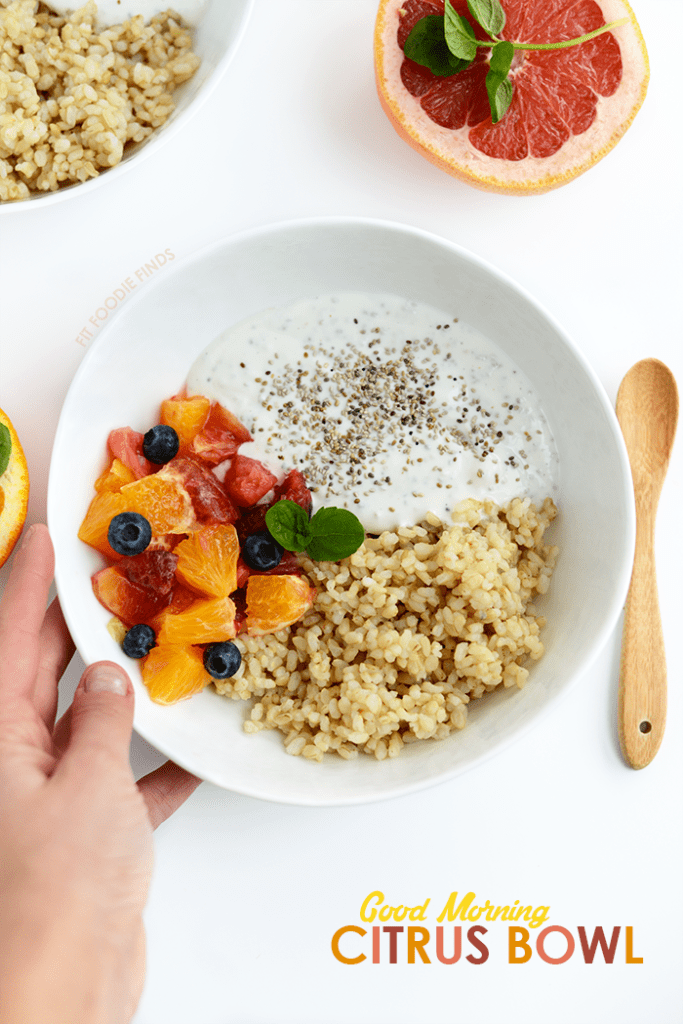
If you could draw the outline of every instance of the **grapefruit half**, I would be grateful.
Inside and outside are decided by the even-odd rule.
[[[435,165],[479,189],[510,194],[537,194],[559,187],[589,169],[617,143],[632,122],[645,97],[650,74],[645,42],[632,10],[626,0],[501,0],[507,18],[501,37],[514,42],[549,43],[573,39],[613,21],[628,17],[627,23],[583,43],[559,50],[516,51],[510,74],[515,89],[508,113],[496,124],[492,124],[485,85],[490,50],[479,48],[474,63],[462,73],[442,78],[405,57],[402,46],[415,23],[427,15],[443,15],[444,0],[381,0],[375,27],[374,53],[377,87],[382,106],[400,136]],[[453,8],[472,22],[465,0],[454,0]],[[477,38],[487,38],[476,25]]]

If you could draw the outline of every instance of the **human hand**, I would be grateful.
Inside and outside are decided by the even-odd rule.
[[[136,784],[129,762],[134,700],[129,676],[116,664],[102,661],[85,669],[71,707],[55,726],[58,681],[75,651],[57,601],[45,612],[55,559],[47,528],[37,524],[29,530],[15,560],[0,609],[0,963],[0,1024],[122,1024],[129,1021],[138,1002],[144,979],[145,951],[142,916],[152,871],[152,831],[187,798],[200,781],[169,761]]]

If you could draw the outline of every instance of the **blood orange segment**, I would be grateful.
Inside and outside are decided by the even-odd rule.
[[[127,503],[127,510],[140,513],[149,521],[154,535],[187,533],[194,525],[196,520],[191,500],[187,491],[178,481],[164,478],[157,473],[127,485],[121,489],[120,498]]]
[[[157,635],[161,632],[167,617],[171,615],[176,615],[186,610],[197,600],[197,594],[187,589],[177,582],[173,588],[169,603],[156,615],[147,622],[155,631]]]
[[[442,78],[404,57],[403,44],[414,24],[427,14],[443,14],[443,0],[381,0],[375,30],[375,70],[380,101],[397,132],[427,159],[454,176],[479,188],[504,193],[527,194],[545,192],[568,182],[591,167],[615,145],[631,123],[643,101],[649,77],[649,65],[643,38],[632,10],[624,0],[501,0],[507,18],[501,37],[515,42],[546,43],[572,39],[624,17],[628,23],[576,46],[554,51],[516,51],[510,75],[515,88],[509,111],[496,125],[492,124],[484,83],[490,51],[479,47],[475,63],[462,73]],[[455,11],[471,20],[466,3],[456,0]]]
[[[236,567],[239,554],[239,545],[236,530],[231,524],[201,527],[177,546],[174,553],[179,557],[176,572],[177,578],[187,586],[207,596],[228,597],[237,587]]]
[[[255,636],[276,632],[296,622],[313,603],[316,591],[302,578],[292,575],[254,575],[249,577],[246,588],[247,634]]]
[[[170,594],[175,580],[175,572],[178,556],[170,551],[147,548],[143,553],[134,556],[125,558],[121,567],[130,581],[156,594]]]
[[[94,594],[103,606],[129,626],[141,623],[149,623],[171,599],[169,594],[154,594],[128,579],[121,567],[111,566],[93,574],[92,583]]]
[[[296,575],[300,576],[304,573],[301,568],[296,553],[285,551],[279,564],[272,569],[263,571],[252,570],[241,558],[238,559],[236,572],[237,576],[237,588],[243,588],[251,575]]]
[[[159,645],[151,650],[142,662],[141,669],[143,681],[147,687],[152,700],[160,704],[171,704],[190,697],[201,690],[212,681],[203,666],[203,654],[198,648],[191,646],[179,646]]]
[[[194,438],[203,428],[208,418],[211,406],[210,400],[202,396],[187,398],[179,395],[164,401],[161,406],[160,422],[174,428],[178,435],[180,443],[180,452],[185,453],[191,445]]]
[[[238,454],[233,459],[225,477],[225,486],[230,496],[239,507],[249,507],[254,505],[264,497],[277,481],[277,477],[273,474],[260,461]]]
[[[197,456],[211,465],[215,465],[234,455],[241,444],[251,441],[252,437],[244,425],[231,413],[218,403],[214,403],[212,407],[206,424],[200,433],[195,436],[190,449],[192,454]]]
[[[135,478],[141,478],[151,472],[151,465],[143,453],[143,435],[129,427],[115,429],[111,432],[108,439],[108,446],[113,456],[123,462],[131,471]]]
[[[227,597],[197,600],[182,612],[166,616],[159,634],[159,644],[196,644],[218,642],[232,639],[236,635],[235,618],[236,609],[232,600]]]
[[[239,512],[227,495],[216,477],[207,466],[199,463],[193,459],[181,456],[175,458],[156,474],[164,479],[175,479],[185,488],[190,496],[197,519],[203,523],[234,523],[239,517]]]
[[[128,483],[134,482],[137,478],[135,473],[119,459],[115,457],[112,461],[110,465],[95,482],[95,490],[99,493],[106,491],[116,492],[120,491],[121,487]]]

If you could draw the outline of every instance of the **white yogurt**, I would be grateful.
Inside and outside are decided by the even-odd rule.
[[[369,532],[416,524],[431,510],[448,522],[454,505],[465,497],[491,498],[500,505],[519,495],[539,503],[558,492],[558,455],[539,397],[527,377],[494,343],[450,313],[387,294],[339,293],[299,301],[284,309],[268,310],[227,329],[196,359],[188,378],[188,392],[218,400],[247,426],[256,442],[239,450],[267,462],[281,474],[291,467],[301,468],[313,493],[315,507],[334,505],[354,511]]]

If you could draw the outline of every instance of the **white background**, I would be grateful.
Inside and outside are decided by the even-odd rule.
[[[683,1020],[681,902],[682,696],[678,650],[681,615],[680,499],[682,495],[683,445],[679,439],[663,494],[657,536],[660,594],[669,662],[669,715],[663,747],[649,768],[635,773],[621,762],[616,731],[619,634],[550,718],[504,754],[448,784],[388,803],[330,810],[283,807],[233,795],[205,784],[157,834],[157,864],[148,910],[148,981],[134,1024],[375,1024],[517,1024],[674,1024]],[[514,277],[557,318],[592,362],[612,401],[626,369],[641,357],[657,355],[683,380],[679,305],[682,159],[678,74],[671,34],[680,22],[681,0],[636,0],[636,12],[649,48],[653,76],[644,107],[615,151],[577,182],[542,197],[520,198],[483,194],[453,180],[416,155],[394,134],[375,97],[371,46],[376,0],[257,0],[249,31],[219,88],[190,124],[151,158],[102,189],[44,209],[2,219],[0,298],[3,331],[0,400],[22,437],[33,478],[29,521],[44,520],[50,447],[64,396],[85,349],[74,340],[118,283],[167,246],[179,258],[238,229],[301,216],[336,214],[374,216],[418,226],[464,245]],[[623,926],[615,962],[586,965],[578,952],[565,965],[507,964],[506,926],[490,924],[486,964],[454,964],[408,965],[401,945],[398,964],[344,966],[330,954],[330,937],[339,926],[358,923],[362,899],[378,888],[392,905],[430,902],[428,928],[452,891],[477,893],[477,902],[549,904],[550,922],[570,929]],[[136,737],[131,752],[139,774],[160,763],[160,757]],[[625,965],[623,928],[634,927],[634,952],[644,964]],[[83,669],[76,657],[64,685],[68,695]]]

